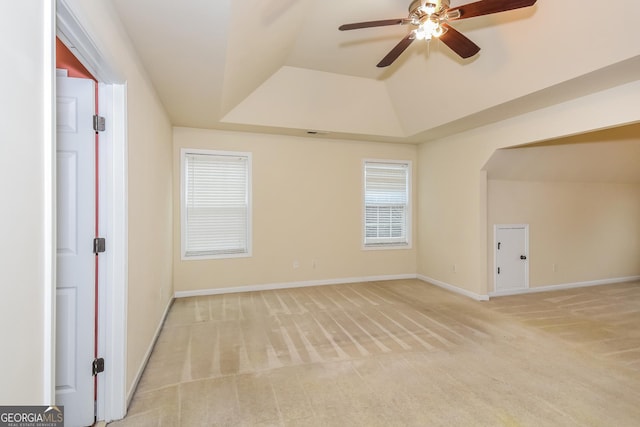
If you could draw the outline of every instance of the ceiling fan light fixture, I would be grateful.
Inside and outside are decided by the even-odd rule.
[[[461,13],[460,10],[456,9],[454,10],[447,10],[444,16],[444,20],[453,20],[458,19],[461,17]]]
[[[434,37],[440,37],[444,32],[444,30],[438,21],[429,19],[422,22],[414,32],[416,39],[421,40],[425,40],[429,41]]]
[[[428,32],[423,25],[421,25],[415,30],[414,31],[415,39],[420,40],[429,40],[431,37],[431,33]]]
[[[431,15],[435,13],[437,8],[437,4],[428,2],[427,2],[419,8],[421,11],[428,15]]]
[[[409,13],[407,18],[399,19],[388,19],[373,21],[359,22],[338,26],[339,31],[384,26],[409,24],[414,27],[404,38],[397,43],[376,66],[381,68],[389,66],[410,46],[415,39],[430,41],[434,37],[438,38],[457,55],[464,59],[472,57],[480,51],[480,47],[449,24],[449,21],[464,19],[493,14],[533,6],[538,0],[479,0],[450,9],[450,0],[412,0],[409,6]]]

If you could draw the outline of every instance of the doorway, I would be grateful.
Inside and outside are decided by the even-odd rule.
[[[66,0],[56,0],[56,34],[98,82],[99,103],[98,110],[106,120],[106,130],[100,134],[98,174],[100,184],[96,191],[100,200],[98,228],[99,235],[106,238],[106,250],[99,258],[99,279],[100,283],[97,312],[99,327],[97,331],[97,352],[105,361],[105,371],[97,376],[97,399],[95,403],[96,420],[110,421],[124,417],[127,405],[126,360],[127,320],[126,316],[128,275],[127,262],[128,209],[127,204],[127,136],[126,113],[126,83],[122,75],[109,59],[100,51]],[[50,322],[55,325],[55,319],[51,317]],[[55,373],[50,374],[55,380]],[[54,401],[53,395],[49,400]]]
[[[503,224],[501,225],[494,225],[494,243],[495,253],[494,257],[495,265],[494,275],[495,279],[495,293],[510,293],[529,288],[529,226],[526,224]]]

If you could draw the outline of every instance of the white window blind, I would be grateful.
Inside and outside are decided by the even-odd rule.
[[[364,246],[372,247],[408,246],[410,233],[410,211],[409,207],[410,197],[410,163],[364,161]]]
[[[183,196],[183,254],[185,258],[191,257],[210,258],[230,256],[247,256],[250,251],[250,158],[249,153],[185,152],[183,156],[184,179]]]

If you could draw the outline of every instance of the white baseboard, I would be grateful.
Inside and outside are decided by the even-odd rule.
[[[250,285],[233,287],[215,288],[201,290],[185,291],[176,291],[174,295],[177,298],[225,294],[233,293],[259,291],[296,288],[316,286],[335,285],[351,283],[395,280],[408,279],[414,279],[418,276],[414,274],[402,274],[400,275],[374,276],[364,277],[319,280],[280,283],[262,284]]]
[[[488,301],[490,297],[524,294],[574,288],[620,283],[640,280],[640,276],[636,276],[580,282],[506,291],[491,292],[487,295],[478,294],[424,275],[407,274],[399,275],[374,276],[351,278],[333,279],[306,281],[250,285],[187,291],[176,291],[173,297],[178,298],[258,291],[284,289],[316,286],[335,285],[353,283],[397,280],[408,279],[418,279],[424,282],[429,283],[444,289],[470,298],[479,301]]]
[[[490,297],[517,295],[544,292],[562,290],[586,287],[606,285],[636,281],[640,280],[640,276],[628,276],[630,277],[625,277],[605,279],[591,281],[587,281],[545,286],[531,288],[510,290],[498,291],[489,293]]]
[[[126,406],[127,412],[133,397],[143,373],[146,367],[148,362],[157,340],[159,336],[174,300],[174,298],[171,298],[166,306],[163,314],[154,334],[153,338],[145,354],[142,362],[133,382],[131,387],[127,393]]]
[[[449,291],[471,298],[478,301],[489,301],[489,295],[483,295],[472,292],[458,287],[435,279],[422,275],[417,275],[417,278],[422,281],[429,283],[442,288]]]

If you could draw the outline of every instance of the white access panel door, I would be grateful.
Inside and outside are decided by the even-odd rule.
[[[524,289],[528,288],[529,263],[528,260],[528,225],[495,225],[495,262],[496,266],[495,275],[495,292]]]
[[[56,336],[56,404],[64,406],[65,426],[88,426],[94,423],[94,381],[92,373],[92,364],[94,356],[95,270],[95,256],[93,252],[93,240],[95,233],[95,136],[92,119],[95,109],[95,89],[93,80],[57,76],[57,83],[57,243]]]

